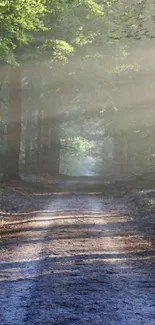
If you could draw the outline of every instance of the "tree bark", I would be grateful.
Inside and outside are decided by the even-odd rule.
[[[49,166],[48,171],[51,176],[56,176],[59,174],[60,154],[60,149],[61,147],[60,142],[60,138],[59,125],[57,121],[52,121],[51,125],[50,140],[50,153]]]
[[[59,127],[58,123],[55,118],[48,118],[44,117],[43,120],[42,144],[41,148],[40,163],[40,170],[41,174],[46,175],[57,176],[59,173],[59,168],[60,148],[60,140]]]
[[[124,141],[124,137],[123,133],[119,134],[120,133],[115,133],[113,140],[114,147],[113,156],[113,163],[114,173],[117,175],[123,175],[126,169],[125,167],[126,161],[125,163]]]
[[[37,140],[36,138],[37,144],[36,142],[37,148],[36,147],[37,152],[36,158],[37,158],[36,164],[37,174],[40,175],[41,171],[41,146],[42,130],[42,119],[43,121],[42,116],[43,114],[42,109],[40,106],[38,109],[37,129]]]
[[[21,74],[20,67],[14,67],[10,66],[9,71],[10,83],[9,85],[10,89],[10,93],[9,95],[10,99],[8,116],[7,133],[7,139],[5,161],[5,166],[4,170],[3,181],[21,180],[19,173],[19,158],[20,152],[21,130]]]
[[[24,172],[28,175],[30,171],[31,163],[31,158],[30,160],[31,154],[31,119],[28,119],[26,123],[25,141],[25,168]]]
[[[43,112],[42,121],[42,136],[41,143],[40,164],[40,173],[43,175],[47,175],[48,173],[49,154],[49,136],[51,120],[50,118],[46,118],[45,113],[46,112]]]

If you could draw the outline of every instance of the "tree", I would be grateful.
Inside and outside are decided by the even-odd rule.
[[[19,179],[19,158],[20,150],[21,128],[21,75],[20,67],[16,60],[19,56],[23,45],[27,45],[31,41],[32,37],[31,32],[45,29],[43,18],[46,12],[47,12],[46,1],[34,0],[30,1],[12,0],[0,2],[0,21],[1,25],[0,48],[0,60],[10,64],[9,72],[10,78],[9,84],[10,86],[10,92],[9,113],[7,133],[7,144],[6,165],[3,176],[4,180]]]
[[[19,175],[19,160],[20,148],[21,126],[21,82],[20,67],[12,68],[10,65],[10,69],[9,73],[10,77],[9,83],[10,81],[9,89],[10,87],[10,106],[8,119],[7,132],[7,147],[6,160],[4,170],[4,177],[6,181],[12,179],[10,180],[15,180],[20,178]]]

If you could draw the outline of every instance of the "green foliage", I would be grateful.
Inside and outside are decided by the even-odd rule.
[[[94,161],[92,155],[92,151],[94,147],[94,141],[90,141],[82,136],[73,137],[65,139],[62,140],[61,162],[60,166],[62,173],[70,175],[74,175],[78,176],[82,174],[92,174],[93,172],[93,167]]]
[[[145,11],[146,1],[140,1],[136,4],[132,5],[126,0],[118,0],[104,1],[100,3],[96,0],[68,0],[64,1],[58,0],[2,0],[0,4],[0,23],[1,27],[0,46],[0,59],[8,63],[15,63],[16,59],[16,55],[23,54],[21,50],[22,46],[33,45],[26,48],[30,53],[30,58],[37,58],[33,53],[32,46],[37,55],[41,55],[43,50],[43,55],[48,52],[49,57],[66,61],[67,54],[73,53],[74,48],[92,43],[97,39],[111,41],[122,38],[131,37],[138,39],[147,34],[147,29],[143,26],[146,20]]]
[[[0,24],[1,28],[0,43],[0,59],[8,63],[15,63],[15,50],[22,46],[22,45],[26,45],[30,42],[32,38],[32,34],[29,32],[36,32],[40,30],[45,30],[45,26],[43,20],[44,17],[47,13],[46,0],[2,0],[0,4]]]
[[[91,149],[93,146],[93,144],[86,139],[82,137],[76,137],[74,140],[74,146],[76,147],[79,154],[84,153]]]
[[[66,61],[66,56],[74,51],[73,46],[77,44],[82,45],[91,42],[96,34],[91,31],[95,29],[94,28],[92,19],[96,19],[103,16],[103,5],[98,4],[95,0],[71,1],[51,0],[3,0],[0,5],[0,23],[1,27],[0,46],[0,59],[8,63],[16,64],[16,56],[23,53],[25,49],[21,51],[22,46],[26,46],[30,53],[30,58],[32,58],[40,55],[48,52],[49,57]],[[34,49],[34,54],[32,48],[26,45],[32,45]],[[93,27],[91,29],[91,23]]]
[[[74,53],[74,49],[73,46],[72,46],[65,41],[63,40],[50,40],[52,41],[45,42],[42,47],[43,51],[49,50],[51,47],[51,53],[52,61],[58,61],[67,62],[67,56],[73,53]]]

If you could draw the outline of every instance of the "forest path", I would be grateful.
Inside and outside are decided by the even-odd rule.
[[[155,325],[155,252],[151,240],[145,237],[134,218],[134,208],[127,200],[119,198],[104,198],[98,194],[62,194],[44,197],[44,211],[36,213],[15,215],[10,216],[7,225],[1,229],[1,237],[0,292],[0,325],[33,325],[37,324],[44,325],[104,325]]]

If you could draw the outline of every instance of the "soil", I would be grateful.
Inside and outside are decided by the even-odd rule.
[[[138,191],[131,194],[109,195],[105,196],[101,193],[86,190],[80,193],[80,186],[73,182],[62,181],[59,185],[59,192],[49,194],[38,192],[34,194],[34,190],[17,186],[5,186],[1,188],[1,197],[0,201],[1,217],[0,232],[1,236],[0,293],[0,325],[6,325],[51,325],[130,325],[155,325],[155,217],[154,191]]]

